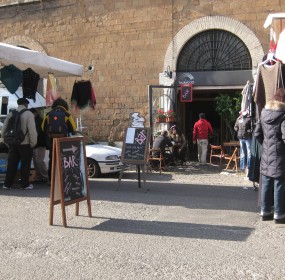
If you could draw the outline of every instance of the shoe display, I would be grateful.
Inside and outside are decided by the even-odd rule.
[[[33,189],[33,185],[31,183],[30,185],[24,188],[25,187],[19,188],[22,190],[28,190]]]
[[[3,184],[2,189],[5,189],[10,190],[11,188],[12,187],[8,187],[4,185]]]
[[[281,218],[283,219],[274,219],[275,224],[285,224],[285,218]]]
[[[261,220],[264,221],[268,221],[273,220],[273,214],[271,214],[269,215],[261,216]]]

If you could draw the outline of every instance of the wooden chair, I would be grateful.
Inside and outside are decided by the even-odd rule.
[[[227,155],[224,157],[227,161],[228,160],[227,166],[226,166],[225,170],[229,170],[230,167],[233,162],[233,165],[232,170],[236,170],[234,171],[238,172],[239,166],[239,162],[240,158],[239,153],[239,149],[240,148],[236,147],[231,155]]]
[[[212,164],[212,160],[213,158],[217,158],[219,161],[219,170],[221,170],[222,162],[222,161],[225,157],[226,156],[224,152],[223,147],[220,145],[211,145],[210,143],[210,164]]]
[[[160,171],[160,175],[161,173],[161,172],[165,166],[165,160],[161,152],[160,148],[156,148],[155,150],[154,148],[149,150],[148,163],[147,162],[148,168],[148,170],[152,171],[150,170],[157,169],[155,168],[153,168],[152,165],[154,162],[158,162],[159,164],[157,168]],[[158,154],[159,154],[159,156],[155,155]]]

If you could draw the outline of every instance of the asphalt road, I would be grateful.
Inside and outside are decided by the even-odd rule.
[[[149,191],[138,187],[137,174],[133,172],[125,172],[120,188],[117,192],[118,179],[114,175],[90,181],[92,213],[92,218],[87,217],[87,202],[80,202],[80,215],[75,217],[75,205],[66,206],[68,228],[62,226],[61,205],[56,205],[54,209],[54,226],[49,225],[50,202],[49,197],[49,185],[38,185],[31,191],[15,190],[0,190],[0,260],[0,279],[135,279],[275,279],[285,279],[285,252],[284,225],[276,225],[272,222],[261,222],[259,218],[258,192],[253,191],[252,185],[239,176],[220,174],[215,168],[193,166],[181,168],[172,172],[146,174],[146,185]]]

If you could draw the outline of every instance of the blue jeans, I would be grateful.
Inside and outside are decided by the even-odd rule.
[[[245,169],[245,161],[248,170],[250,166],[251,154],[251,145],[252,139],[250,138],[246,139],[239,139],[240,143],[240,169],[243,170]]]
[[[285,218],[285,178],[274,178],[263,175],[262,175],[261,198],[261,215],[264,216],[271,214],[272,206],[274,203],[274,219],[281,219]]]

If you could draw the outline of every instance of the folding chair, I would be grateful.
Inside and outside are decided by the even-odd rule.
[[[228,170],[229,169],[231,164],[233,163],[232,171],[233,170],[235,170],[237,173],[239,168],[238,166],[240,158],[239,153],[239,149],[240,148],[236,147],[233,152],[232,155],[229,155],[225,156],[225,159],[228,160],[227,166],[226,166],[225,170]]]
[[[156,162],[158,162],[159,163],[157,169],[160,171],[160,175],[161,173],[161,172],[165,166],[165,160],[161,152],[160,148],[155,148],[157,149],[151,149],[149,150],[148,163],[148,168],[150,171],[157,168],[155,168],[153,167],[153,163]],[[157,155],[158,153],[158,157]]]

